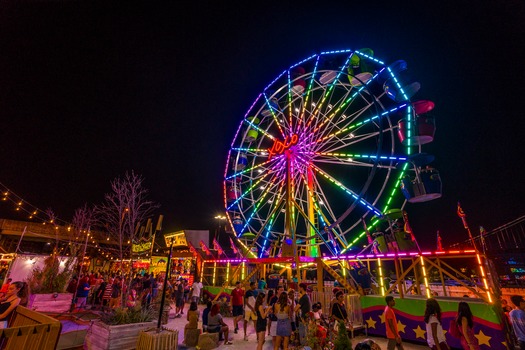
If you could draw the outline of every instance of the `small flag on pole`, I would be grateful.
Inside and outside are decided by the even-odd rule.
[[[212,256],[212,254],[208,247],[206,245],[203,240],[200,240],[199,244],[201,248],[206,254],[207,255]]]
[[[238,250],[231,237],[229,239],[230,241],[230,245],[232,250],[234,254],[238,254]]]
[[[442,244],[442,239],[440,235],[439,230],[437,232],[437,249],[438,251],[442,251],[444,250]]]
[[[466,215],[462,208],[461,207],[460,202],[458,202],[457,207],[457,215],[461,218],[463,225],[465,229],[468,229],[468,225],[466,219]]]
[[[362,219],[363,226],[366,233],[367,237],[368,244],[373,244],[373,240],[367,227],[365,220],[362,217],[361,221]]]
[[[224,254],[224,252],[218,241],[217,241],[215,237],[213,240],[213,244],[214,248],[218,253],[219,256]]]
[[[198,252],[197,251],[193,245],[190,241],[187,241],[187,244],[191,253],[192,253],[194,257],[197,257],[198,256]]]

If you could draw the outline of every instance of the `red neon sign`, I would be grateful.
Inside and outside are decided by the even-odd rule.
[[[269,157],[268,155],[268,160],[272,160],[270,159],[275,155],[279,155],[283,154],[286,150],[290,148],[298,142],[298,135],[294,133],[291,137],[287,135],[284,141],[274,140],[272,147],[268,149]]]

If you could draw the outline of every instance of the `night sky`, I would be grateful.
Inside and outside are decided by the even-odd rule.
[[[82,1],[23,2],[0,5],[0,182],[32,205],[44,210],[51,207],[62,220],[71,221],[75,208],[101,202],[114,178],[132,170],[144,177],[151,199],[161,204],[159,212],[164,215],[164,232],[185,229],[209,229],[217,225],[214,216],[223,212],[222,182],[228,149],[244,114],[264,87],[286,68],[316,52],[340,49],[372,48],[376,56],[386,62],[407,60],[409,74],[423,86],[414,99],[428,99],[435,102],[436,139],[423,150],[436,156],[433,166],[440,171],[444,190],[442,199],[405,206],[417,238],[422,247],[435,247],[436,230],[440,230],[445,246],[468,238],[456,213],[457,201],[461,203],[474,234],[481,224],[488,231],[525,214],[522,200],[525,196],[523,135],[525,128],[523,106],[525,87],[525,4],[520,0],[498,2],[419,1],[376,3],[349,1],[290,2],[286,1],[245,2],[235,5],[225,1],[148,1],[140,2]],[[25,219],[8,203],[0,203],[0,217]]]

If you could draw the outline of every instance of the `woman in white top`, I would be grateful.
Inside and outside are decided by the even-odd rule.
[[[430,348],[434,350],[445,350],[450,348],[446,342],[441,323],[441,310],[439,305],[436,299],[431,298],[426,300],[426,307],[424,316],[424,320],[426,325],[427,342]]]

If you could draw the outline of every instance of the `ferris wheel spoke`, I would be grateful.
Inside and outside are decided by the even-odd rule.
[[[331,182],[344,192],[351,196],[354,200],[358,200],[358,204],[362,205],[367,209],[372,211],[378,215],[380,215],[381,211],[373,206],[373,205],[362,198],[356,193],[347,187],[330,175],[324,171],[320,168],[312,164],[312,168],[318,173]]]
[[[262,210],[262,206],[263,206],[268,203],[264,201],[266,200],[265,199],[266,195],[270,192],[265,190],[261,196],[255,201],[254,200],[251,206],[249,206],[251,207],[244,210],[251,210],[251,214],[246,218],[246,222],[241,232],[244,232],[245,228],[252,225],[252,220],[257,221],[262,225],[266,222],[269,218],[264,219],[259,216],[260,212],[258,211]],[[275,209],[277,206],[277,202],[276,205],[271,206]]]
[[[336,221],[336,216],[329,203],[330,203],[321,186],[316,177],[312,177],[313,185],[313,192],[308,190],[308,194],[312,199],[313,203],[316,214],[320,217],[325,227],[330,222]],[[347,244],[346,240],[343,235],[336,231],[334,231],[337,237],[343,245]],[[306,184],[307,182],[305,178],[303,177],[302,181]]]

